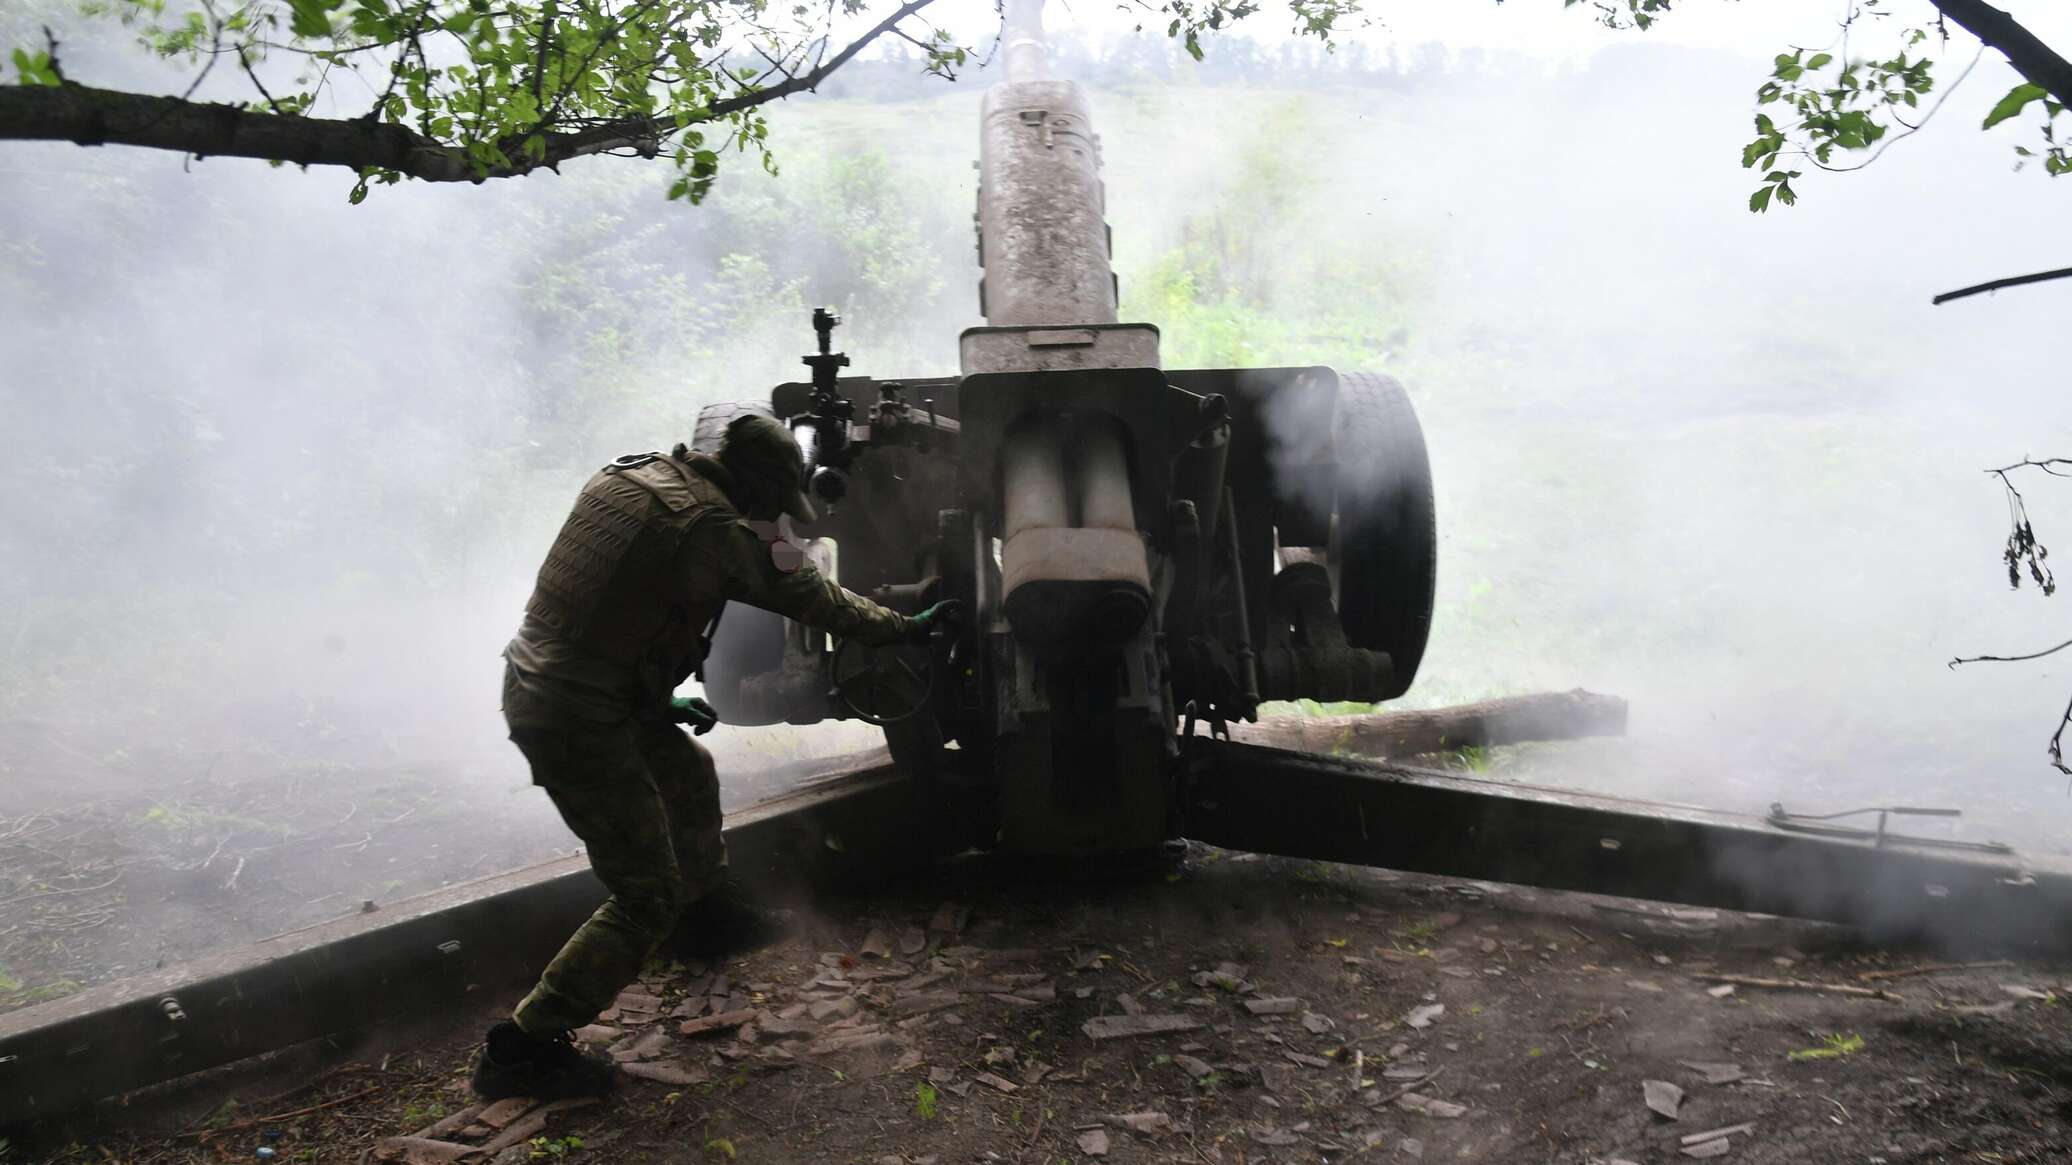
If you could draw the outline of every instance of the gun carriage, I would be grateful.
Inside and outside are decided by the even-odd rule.
[[[1436,546],[1430,475],[1422,435],[1404,390],[1389,377],[1316,368],[1164,369],[1155,325],[1120,321],[1096,134],[1080,87],[1050,74],[1037,0],[1008,4],[1002,46],[1005,76],[984,98],[975,226],[983,323],[959,337],[960,377],[929,379],[840,376],[850,359],[832,348],[833,315],[818,310],[811,380],[778,386],[767,401],[710,407],[700,419],[698,440],[710,448],[740,409],[767,408],[799,436],[823,517],[794,535],[848,587],[909,612],[938,599],[961,599],[972,616],[956,639],[929,649],[833,646],[774,615],[736,606],[720,620],[704,675],[707,694],[727,722],[768,723],[857,718],[883,725],[894,756],[929,784],[927,828],[943,849],[979,845],[1062,856],[1144,849],[1183,834],[1179,739],[1193,725],[1253,719],[1262,700],[1389,700],[1408,690],[1423,654],[1432,609]]]

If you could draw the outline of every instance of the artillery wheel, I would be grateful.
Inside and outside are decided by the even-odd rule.
[[[736,725],[782,723],[781,716],[764,715],[747,717],[739,696],[743,678],[778,668],[784,659],[785,620],[782,616],[740,603],[727,603],[704,666],[704,693],[723,723]],[[716,457],[728,424],[740,416],[750,414],[775,416],[770,407],[756,400],[710,404],[700,408],[690,445],[693,451]]]
[[[1328,556],[1342,625],[1353,646],[1387,652],[1395,663],[1392,689],[1382,698],[1393,699],[1407,691],[1425,652],[1433,609],[1436,572],[1436,520],[1430,469],[1423,433],[1407,395],[1397,380],[1381,374],[1341,373],[1335,432],[1337,447],[1337,509]]]

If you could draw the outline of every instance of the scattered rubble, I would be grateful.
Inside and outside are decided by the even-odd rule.
[[[1642,1081],[1643,1099],[1646,1107],[1658,1115],[1669,1120],[1677,1120],[1685,1094],[1682,1088],[1670,1082],[1650,1079]]]
[[[1398,1097],[1395,1102],[1399,1108],[1439,1119],[1457,1119],[1468,1111],[1466,1106],[1413,1092],[1407,1092]]]
[[[1706,1085],[1722,1085],[1736,1082],[1745,1078],[1745,1073],[1738,1064],[1723,1062],[1695,1061],[1678,1061],[1680,1065],[1697,1073]]]
[[[1091,1039],[1097,1042],[1111,1039],[1176,1033],[1197,1030],[1205,1026],[1199,1018],[1176,1014],[1146,1014],[1096,1017],[1081,1024],[1081,1030]]]
[[[1104,1117],[1108,1124],[1147,1136],[1157,1136],[1172,1133],[1174,1124],[1168,1114],[1162,1112],[1148,1111]]]
[[[1413,1009],[1404,1016],[1404,1023],[1411,1028],[1421,1030],[1429,1027],[1446,1013],[1444,1004],[1430,1004]]]
[[[1775,943],[1744,954],[1707,938],[1620,935],[1581,908],[1559,924],[1499,911],[1429,910],[1468,897],[1437,886],[1413,910],[1337,909],[1329,893],[1289,880],[1299,938],[1284,946],[1224,943],[1234,932],[1155,912],[1115,916],[1106,897],[1009,921],[982,895],[922,903],[905,917],[881,913],[712,967],[657,966],[578,1038],[613,1055],[627,1080],[600,1113],[517,1100],[391,1121],[399,1136],[356,1143],[365,1162],[514,1165],[555,1157],[700,1165],[737,1160],[841,1160],[958,1165],[1107,1158],[1214,1165],[1327,1159],[1393,1162],[1526,1159],[1544,1148],[1533,1129],[1585,1137],[1565,1160],[1575,1165],[1743,1157],[1751,1162],[1866,1159],[1887,1143],[1863,1133],[1864,1113],[1879,1113],[1907,1154],[1970,1159],[1998,1142],[1924,1139],[1919,1130],[1965,1127],[1922,1097],[1990,1087],[1981,1035],[2018,1021],[2063,1031],[2057,1011],[1972,967],[1937,978],[1938,999],[1897,1005],[1925,1034],[1869,1032],[1862,996],[1803,991],[1693,1008],[1689,978],[1767,968]],[[1876,1037],[1879,1073],[1840,1071],[1811,1086],[1821,1066],[1786,1064],[1793,1044],[1854,1026]],[[1805,942],[1807,979],[1863,981],[1864,965]],[[433,1085],[450,1100],[466,1078],[449,1064]],[[1775,1081],[1751,1078],[1749,1057],[1776,1061]],[[1847,1056],[1843,1036],[1801,1051]],[[1679,1136],[1699,1116],[1711,1123],[1759,1117]],[[2058,1118],[2042,1114],[2031,1139],[2052,1135]],[[1255,879],[1265,864],[1231,862]],[[2022,1160],[2072,1159],[2035,1150]],[[2055,985],[2042,970],[2021,979]]]
[[[756,1014],[752,1009],[745,1009],[721,1012],[714,1015],[687,1021],[679,1026],[679,1033],[684,1036],[691,1037],[718,1033],[737,1028],[753,1020]]]

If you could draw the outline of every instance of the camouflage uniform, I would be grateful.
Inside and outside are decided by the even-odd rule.
[[[745,602],[839,636],[876,644],[906,638],[915,622],[844,590],[787,549],[777,554],[731,500],[742,495],[725,465],[679,446],[673,454],[620,459],[587,483],[540,573],[522,628],[505,652],[504,711],[511,735],[567,824],[586,846],[593,869],[612,895],[568,941],[512,1017],[528,1035],[542,1035],[588,1024],[631,981],[686,907],[714,888],[724,869],[718,782],[710,754],[670,720],[669,697],[702,661],[705,633],[726,601]]]

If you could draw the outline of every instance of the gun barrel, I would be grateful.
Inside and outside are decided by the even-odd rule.
[[[1002,51],[1005,79],[1009,82],[1051,80],[1049,55],[1042,25],[1042,0],[1008,0],[1003,11]]]
[[[1042,0],[1009,0],[1004,13],[1006,78],[988,91],[983,106],[978,211],[982,312],[992,326],[1065,326],[1112,323],[1117,320],[1116,287],[1111,268],[1098,143],[1083,94],[1074,82],[1052,78],[1041,23]]]

